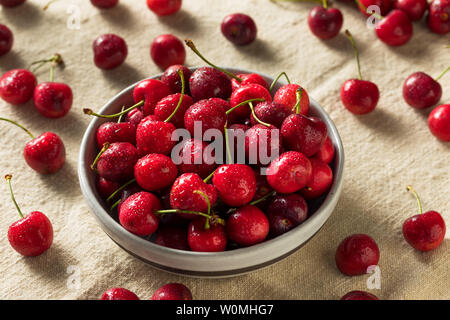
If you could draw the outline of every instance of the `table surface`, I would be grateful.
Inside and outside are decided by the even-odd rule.
[[[13,29],[15,40],[12,52],[0,58],[1,73],[13,68],[26,68],[32,61],[61,53],[67,68],[56,72],[56,80],[68,83],[74,91],[74,104],[69,114],[62,119],[52,120],[41,117],[30,103],[15,107],[0,101],[1,115],[21,122],[33,132],[53,131],[60,134],[66,145],[67,162],[61,171],[51,176],[41,176],[27,167],[21,153],[28,135],[5,123],[0,125],[0,165],[2,174],[11,173],[17,200],[25,213],[37,210],[46,213],[53,223],[55,235],[51,249],[37,258],[24,258],[11,249],[6,236],[8,228],[18,217],[9,196],[7,184],[0,185],[1,208],[0,231],[4,236],[0,242],[0,299],[96,299],[109,287],[124,287],[134,291],[143,299],[149,298],[155,289],[169,282],[183,282],[191,289],[195,299],[337,299],[350,290],[368,290],[383,299],[450,299],[450,249],[448,237],[438,249],[427,253],[418,253],[404,241],[401,230],[403,220],[417,213],[416,201],[405,189],[411,183],[420,193],[425,210],[439,210],[449,226],[450,171],[449,167],[450,143],[441,143],[430,134],[427,124],[427,116],[431,110],[417,111],[407,106],[402,97],[401,87],[405,78],[413,72],[422,70],[435,77],[449,65],[448,36],[439,36],[430,32],[423,21],[414,25],[414,34],[409,44],[396,48],[385,46],[365,24],[365,18],[351,5],[339,2],[335,4],[344,14],[344,26],[353,32],[360,51],[363,77],[376,82],[382,94],[375,112],[364,116],[354,116],[342,107],[338,92],[344,80],[358,76],[350,44],[342,32],[334,40],[322,41],[313,36],[307,27],[307,15],[313,3],[273,3],[268,0],[185,0],[181,11],[172,17],[158,18],[147,9],[144,1],[121,0],[119,7],[101,12],[84,0],[57,1],[45,13],[42,9],[47,0],[30,0],[20,7],[0,10],[0,21]],[[81,110],[86,107],[98,110],[109,98],[136,81],[160,72],[149,57],[149,46],[153,38],[163,33],[172,33],[180,38],[191,38],[210,59],[218,64],[254,70],[273,75],[285,70],[292,80],[303,85],[314,99],[321,103],[334,121],[342,137],[346,155],[344,185],[342,195],[334,212],[322,230],[303,248],[277,264],[247,275],[225,279],[195,279],[170,274],[156,270],[126,253],[112,242],[96,223],[81,194],[76,173],[78,151],[82,135],[90,120]],[[380,248],[380,289],[373,288],[374,275],[347,277],[340,273],[334,262],[335,249],[342,239],[353,233],[367,233],[376,240]],[[94,66],[91,47],[93,39],[104,33],[117,33],[127,40],[129,54],[125,64],[113,71],[101,71]],[[219,26],[224,16],[235,12],[251,14],[258,27],[258,39],[247,47],[235,47],[222,37]],[[450,73],[440,81],[444,90],[442,103],[450,100]],[[189,49],[186,64],[190,66],[203,64]],[[38,74],[38,81],[48,81],[48,74],[44,67]]]

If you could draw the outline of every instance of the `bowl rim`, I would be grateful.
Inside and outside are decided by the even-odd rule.
[[[204,259],[237,258],[244,256],[253,257],[271,248],[275,248],[274,244],[294,239],[308,228],[314,228],[313,234],[304,241],[295,245],[299,248],[318,232],[334,210],[342,188],[345,157],[342,141],[338,131],[334,123],[327,113],[314,99],[310,98],[312,107],[326,123],[329,135],[334,145],[336,162],[335,166],[333,183],[327,195],[320,206],[305,222],[282,235],[255,245],[221,252],[199,252],[179,250],[161,246],[131,233],[122,227],[102,206],[100,200],[89,183],[89,165],[85,161],[89,137],[94,134],[99,125],[107,120],[99,118],[92,119],[85,132],[80,147],[78,162],[78,175],[81,191],[89,207],[105,233],[124,249],[145,260],[143,256],[129,248],[124,248],[122,241],[128,240],[134,243],[134,247],[139,246],[143,249],[139,252],[145,251],[156,253],[160,255],[171,255],[174,259],[186,257],[195,257],[203,261]],[[139,81],[124,89],[113,97],[100,109],[99,113],[103,113],[114,105],[115,101],[132,91]],[[243,73],[257,73],[267,80],[273,80],[274,78],[259,72],[237,68],[223,67],[227,70],[236,74]],[[163,75],[161,73],[145,79],[158,79]],[[276,88],[286,84],[284,81],[278,81]],[[224,269],[229,271],[237,268],[228,269],[223,265]],[[189,67],[191,71],[199,67]],[[296,249],[288,251],[292,254]],[[185,270],[197,271],[192,269]]]

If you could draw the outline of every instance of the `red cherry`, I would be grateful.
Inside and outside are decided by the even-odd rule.
[[[119,213],[119,220],[122,226],[131,233],[141,236],[147,236],[152,234],[158,229],[158,218],[154,212],[160,209],[161,205],[157,197],[148,192],[140,192],[130,196],[121,206]]]
[[[155,243],[162,246],[171,248],[181,250],[189,251],[190,249],[187,239],[188,238],[186,229],[181,227],[171,226],[166,226],[158,229],[158,233],[156,238]]]
[[[128,112],[126,116],[125,121],[130,123],[134,126],[137,127],[144,117],[144,116],[143,112],[139,109],[137,108]]]
[[[247,45],[251,43],[255,40],[257,33],[257,28],[255,23],[251,17],[245,14],[239,13],[227,15],[223,20],[221,26],[221,31],[225,38],[231,42],[236,45]]]
[[[441,214],[435,211],[422,212],[422,205],[419,197],[415,190],[410,185],[406,188],[413,193],[417,200],[419,208],[419,214],[409,218],[404,222],[402,230],[405,239],[414,249],[421,251],[430,251],[435,249],[441,244],[444,239],[446,231],[446,226]]]
[[[312,172],[312,168],[311,163],[307,157],[301,153],[293,151],[283,153],[279,158],[278,158],[272,162],[267,170],[267,181],[274,190],[280,193],[291,193],[296,192],[304,188],[311,178]]]
[[[430,4],[429,9],[429,13],[427,19],[427,24],[430,30],[435,33],[440,34],[445,34],[449,32],[450,28],[450,0],[433,0]]]
[[[245,147],[246,157],[250,164],[267,165],[269,164],[270,160],[278,156],[282,151],[282,138],[277,128],[273,126],[268,127],[261,124],[257,124],[245,131]]]
[[[372,14],[367,12],[367,8],[372,5],[376,6],[381,9],[380,10],[380,14],[383,16],[389,13],[391,9],[392,5],[392,0],[358,0],[362,3],[360,4],[362,5],[358,4],[359,10],[366,16],[368,17]]]
[[[190,106],[185,113],[184,118],[184,125],[186,129],[190,132],[192,136],[195,136],[195,122],[201,122],[201,133],[205,132],[209,129],[215,129],[219,130],[223,132],[227,120],[227,116],[225,112],[223,107],[215,100],[211,99],[201,100]]]
[[[27,0],[0,0],[0,5],[4,6],[5,7],[14,7],[22,4]]]
[[[128,142],[132,144],[136,144],[136,127],[130,123],[126,122],[119,123],[113,122],[106,122],[101,125],[97,130],[97,144],[100,149],[106,142],[110,143],[119,142]]]
[[[246,206],[239,208],[228,217],[226,224],[226,230],[228,238],[239,245],[246,246],[250,246],[264,241],[269,232],[269,221],[263,212],[255,206],[247,205]]]
[[[121,65],[125,60],[127,56],[128,52],[127,46],[125,40],[119,36],[114,34],[103,34],[94,40],[93,44],[94,58],[94,62],[98,68],[107,70],[115,68]]]
[[[176,142],[172,140],[172,133],[176,130],[175,126],[171,123],[157,120],[151,117],[146,117],[141,121],[136,130],[136,143],[138,152],[140,156],[143,156],[152,153],[157,153],[167,155],[170,153]]]
[[[114,7],[118,4],[119,0],[91,0],[92,5],[93,5],[99,8],[106,9]]]
[[[24,149],[24,157],[28,165],[37,172],[43,174],[51,174],[60,170],[65,162],[66,154],[64,145],[59,136],[52,132],[46,132],[27,143]]]
[[[428,118],[428,125],[431,132],[435,136],[440,140],[445,141],[450,141],[450,104],[445,104],[437,107],[431,112]]]
[[[218,192],[221,199],[230,206],[236,207],[248,204],[254,197],[256,193],[256,180],[254,172],[249,166],[242,164],[225,164],[227,165],[222,165],[217,168],[213,176],[212,181]]]
[[[242,85],[238,88],[232,92],[230,99],[230,106],[234,107],[243,102],[252,99],[263,99],[267,102],[272,102],[272,98],[269,91],[264,87],[258,84],[250,84],[246,85]],[[250,109],[247,104],[239,107],[234,110],[233,113],[234,116],[240,119],[248,118],[250,115]]]
[[[255,173],[256,183],[256,193],[254,197],[252,202],[260,199],[267,195],[271,192],[273,191],[269,184],[268,183],[266,177],[260,173],[260,170],[255,170],[254,173]],[[261,208],[262,207],[266,204],[268,204],[268,200],[266,199],[265,201],[259,202],[256,205]]]
[[[96,165],[97,171],[100,176],[112,181],[129,181],[133,176],[134,166],[138,159],[138,154],[136,148],[131,144],[127,142],[117,142],[111,144],[94,162],[93,167]]]
[[[283,234],[297,226],[307,219],[308,215],[308,206],[303,197],[297,194],[291,194],[287,195],[278,195],[271,200],[267,210],[267,214],[270,228],[270,234],[273,236],[277,236]]]
[[[330,167],[325,163],[320,160],[315,158],[311,158],[310,160],[312,167],[312,173],[311,180],[307,184],[305,188],[301,190],[301,194],[307,199],[313,199],[318,197],[326,193],[329,189],[333,181],[333,173]]]
[[[182,284],[178,283],[170,283],[163,286],[154,292],[154,293],[151,298],[151,300],[192,300],[192,295],[190,291],[187,287]]]
[[[120,188],[121,185],[117,182],[108,180],[102,177],[98,177],[96,184],[97,190],[102,197],[102,198],[106,199],[113,194],[116,190]]]
[[[186,52],[183,43],[176,37],[170,34],[166,34],[158,36],[154,39],[151,45],[150,53],[152,58],[156,65],[162,69],[165,69],[173,65],[180,65],[184,64],[186,56]]]
[[[0,24],[0,56],[4,55],[10,51],[13,45],[14,39],[13,34],[9,28],[6,25]]]
[[[73,98],[72,90],[68,85],[64,83],[50,82],[45,82],[38,85],[34,90],[33,99],[35,107],[42,115],[48,118],[58,118],[62,117],[68,113],[72,106]]]
[[[322,6],[316,6],[312,8],[308,15],[308,24],[310,29],[313,34],[319,38],[324,40],[329,39],[336,37],[339,33],[343,23],[343,18],[342,14],[340,10],[335,8],[325,8]]]
[[[124,202],[131,196],[135,194],[143,191],[143,189],[138,186],[137,183],[134,182],[123,190],[122,191],[120,197],[120,201],[118,205],[117,206],[117,212],[120,212],[121,207]]]
[[[150,115],[154,113],[154,109],[157,103],[163,98],[171,94],[172,93],[168,85],[160,80],[152,79],[148,79],[142,81],[137,84],[133,91],[133,96],[135,103],[139,103],[139,102],[144,100],[145,102],[143,109],[144,115]]]
[[[138,296],[136,294],[129,290],[122,288],[111,288],[104,292],[101,297],[100,300],[139,300]]]
[[[147,0],[147,5],[149,9],[159,16],[166,16],[174,14],[180,10],[182,4],[182,0]]]
[[[405,81],[403,85],[403,96],[405,100],[410,106],[414,108],[421,109],[427,108],[437,104],[441,98],[442,94],[442,87],[438,82],[428,75],[422,72],[417,72],[410,75]]]
[[[351,291],[344,295],[340,300],[379,300],[376,296],[370,293],[363,291]]]
[[[27,70],[23,69],[14,69],[5,73],[0,79],[0,97],[7,102],[15,105],[22,104],[28,102],[32,98],[35,88],[37,84],[37,80],[33,73]]]
[[[314,157],[318,159],[327,164],[331,163],[334,158],[335,154],[335,149],[333,144],[328,135],[319,151]]]
[[[168,96],[160,100],[155,107],[154,111],[154,115],[162,121],[166,120],[173,113],[177,106],[181,97],[181,93],[177,93]],[[192,98],[188,95],[184,94],[182,102],[177,111],[175,115],[171,118],[170,122],[177,128],[184,128],[184,116],[189,107],[194,103]]]
[[[404,44],[409,41],[412,36],[413,31],[413,27],[411,21],[406,13],[402,10],[394,9],[386,16],[377,23],[375,31],[378,38],[385,43],[391,46],[399,46]]]
[[[177,93],[181,93],[182,87],[182,82],[180,77],[178,73],[179,70],[182,70],[185,79],[189,79],[192,73],[189,68],[183,65],[172,65],[166,69],[161,78],[161,81],[167,84],[170,88],[172,92]],[[185,91],[187,93],[191,92],[189,90],[188,84],[187,82],[187,87]]]
[[[231,80],[232,87],[232,91],[236,90],[238,88],[242,85],[255,84],[261,85],[267,89],[268,85],[265,79],[260,75],[255,73],[250,73],[252,74],[238,74],[235,76],[242,80],[239,82],[237,79],[233,78]]]
[[[401,10],[405,12],[408,16],[411,21],[417,21],[421,19],[428,8],[428,4],[426,0],[394,0],[393,3],[393,8]]]
[[[175,180],[177,176],[177,167],[169,157],[161,154],[149,154],[138,160],[135,166],[134,173],[136,179],[139,185],[144,189],[150,191],[155,191],[171,185]]]
[[[217,98],[228,99],[231,93],[231,82],[228,76],[222,72],[213,68],[207,67],[201,67],[194,71],[189,79],[189,85],[192,98],[196,101],[217,97]]]
[[[340,244],[337,249],[335,258],[337,267],[339,268],[342,273],[350,276],[366,274],[369,266],[377,265],[379,260],[380,254],[377,244],[372,238],[364,234],[354,234],[344,239]]]
[[[21,218],[10,226],[8,230],[8,239],[14,250],[25,256],[37,256],[49,249],[53,241],[53,229],[50,220],[42,212],[35,211],[24,217],[14,197],[11,184],[12,175],[6,175],[5,178],[9,185],[12,200],[16,207]]]
[[[204,217],[201,217],[191,221],[188,228],[188,242],[190,247],[192,251],[201,252],[220,252],[226,250],[227,241],[227,237],[224,226],[218,223],[210,223],[209,229],[204,226],[206,221]]]
[[[296,106],[297,102],[297,93],[299,89],[302,89],[302,87],[296,84],[287,84],[278,89],[274,96],[273,101],[280,104],[284,105],[291,110]],[[300,114],[306,115],[308,114],[310,102],[309,101],[309,97],[306,91],[307,90],[303,90],[302,96],[300,104]]]
[[[184,141],[183,140],[180,151],[179,156],[182,161],[178,166],[178,170],[180,174],[187,173],[194,173],[198,174],[202,178],[206,178],[216,167],[214,159],[210,158],[205,150],[208,145],[203,141],[195,139],[188,139]]]

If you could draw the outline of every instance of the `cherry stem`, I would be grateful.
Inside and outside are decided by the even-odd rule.
[[[96,170],[96,166],[98,161],[101,156],[110,146],[110,145],[107,141],[103,146],[102,148],[96,157],[93,163],[92,162],[91,168],[92,170]]]
[[[276,193],[276,191],[274,190],[272,191],[259,199],[258,199],[254,201],[249,203],[249,205],[255,205],[264,201],[268,198],[275,195]]]
[[[108,202],[110,202],[118,193],[122,191],[128,186],[137,181],[135,180],[137,179],[132,179],[124,184],[112,193],[106,200]]]
[[[23,219],[24,217],[15,199],[11,183],[12,175],[8,174],[9,175],[5,175],[5,178],[8,183],[10,191],[11,198],[13,202],[16,207],[21,218]]]
[[[180,68],[177,72],[181,79],[182,86],[180,98],[176,107],[172,113],[164,122],[169,122],[175,115],[180,107],[182,103],[185,91],[185,81],[182,68],[181,70]]]
[[[411,191],[415,197],[417,201],[419,209],[419,214],[422,214],[423,212],[423,210],[420,198],[418,195],[418,194],[415,190],[411,185],[408,185],[407,187],[407,191]]]
[[[356,44],[349,30],[345,30],[345,33],[348,38],[350,41],[354,51],[355,56],[357,61],[358,75],[360,80],[362,80],[361,69],[360,67],[359,52],[356,46]]]
[[[33,139],[35,139],[35,136],[27,129],[18,123],[12,120],[5,118],[0,117],[0,120],[2,120],[13,124],[22,129]]]
[[[355,1],[359,7],[363,9],[364,11],[364,12],[368,13],[367,11],[367,7],[359,0],[355,0]],[[370,15],[377,17],[376,18],[380,20],[384,17],[374,12]]]
[[[112,213],[114,209],[120,204],[121,200],[122,199],[118,199],[111,207],[110,210]]]
[[[60,0],[51,0],[43,7],[43,11],[45,11],[49,8],[52,3],[59,1]]]
[[[94,116],[102,118],[115,118],[127,113],[132,110],[141,106],[145,103],[145,100],[141,100],[141,101],[137,103],[129,108],[122,111],[118,113],[110,115],[104,115],[96,113],[91,109],[87,108],[84,108],[83,111],[85,114]]]
[[[265,100],[266,99],[258,98],[253,98],[255,99],[250,99],[242,102],[233,107],[226,111],[227,116],[230,113],[239,107],[254,101],[260,102],[264,102]]]
[[[177,213],[192,214],[202,216],[210,220],[211,216],[207,214],[201,212],[188,210],[172,209],[166,209],[164,210],[158,210],[153,212],[157,214]]]
[[[270,86],[269,91],[271,92],[278,81],[281,77],[281,76],[285,76],[286,79],[289,85],[291,83],[289,77],[288,77],[286,72],[281,72],[273,81],[271,85]]]
[[[117,123],[121,123],[122,119],[124,114],[121,114],[118,119],[117,122]],[[121,111],[122,113],[124,111],[125,107],[126,106],[122,106]]]
[[[51,62],[53,67],[55,66],[53,65],[60,65],[64,63],[60,54],[56,53],[49,59],[44,59],[36,61],[30,64],[29,68],[30,70],[33,65],[40,64],[32,71],[35,72],[47,63]],[[51,78],[52,76],[53,71],[51,69]]]
[[[322,3],[324,8],[327,9],[328,9],[328,5],[327,0],[323,0]]]
[[[438,81],[440,79],[450,70],[450,66],[446,68],[435,80],[436,81]]]
[[[240,84],[242,81],[243,80],[232,73],[228,71],[213,64],[204,57],[198,50],[191,39],[186,39],[185,42],[188,47],[199,57],[206,63],[212,67],[224,73],[238,81]]]
[[[208,175],[203,181],[203,182],[208,183],[209,181],[214,175],[217,169],[216,169]]]
[[[300,87],[296,91],[296,100],[297,98],[296,104],[292,110],[296,110],[296,114],[299,114],[300,112],[300,106],[302,97],[304,90],[304,89]]]
[[[251,111],[252,115],[254,118],[258,123],[267,127],[268,127],[272,126],[268,123],[264,122],[261,120],[256,116],[252,102],[249,102],[249,104]]]
[[[227,122],[224,127],[224,132],[225,140],[227,155],[228,159],[227,164],[233,164],[233,159],[231,155],[231,152],[229,144],[228,133]]]
[[[199,190],[196,190],[192,193],[198,194],[204,198],[207,204],[207,214],[210,215],[211,211],[211,206],[210,201],[207,195],[203,192]]]

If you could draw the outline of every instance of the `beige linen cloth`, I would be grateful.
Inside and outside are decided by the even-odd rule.
[[[344,15],[344,28],[336,39],[321,41],[312,35],[307,25],[307,15],[313,3],[273,3],[268,0],[184,0],[182,10],[174,16],[159,19],[147,9],[145,1],[123,0],[115,9],[99,11],[86,0],[63,0],[56,2],[46,11],[41,11],[47,0],[28,0],[24,6],[0,10],[0,22],[9,26],[14,32],[15,42],[12,52],[0,58],[1,73],[13,68],[25,68],[33,61],[61,53],[67,68],[55,71],[56,80],[68,83],[74,91],[74,106],[65,118],[52,120],[41,117],[31,103],[14,107],[0,100],[0,115],[19,121],[37,135],[45,131],[54,131],[63,138],[67,151],[67,162],[61,171],[51,176],[41,176],[30,169],[23,160],[22,149],[29,138],[24,132],[6,123],[0,123],[0,174],[12,173],[17,200],[25,213],[40,209],[52,220],[55,235],[53,247],[37,258],[23,258],[11,248],[6,237],[8,226],[19,218],[9,196],[6,182],[1,184],[0,299],[96,299],[109,287],[124,287],[134,291],[143,299],[148,299],[157,288],[168,282],[183,282],[191,289],[196,299],[337,299],[350,290],[368,290],[383,299],[450,299],[450,242],[448,237],[436,251],[425,253],[417,252],[404,241],[401,230],[403,220],[417,213],[416,201],[405,189],[411,183],[421,195],[425,210],[439,210],[450,227],[450,143],[441,143],[432,136],[427,126],[427,115],[431,110],[415,111],[404,102],[401,92],[403,81],[411,72],[424,71],[435,77],[450,64],[448,44],[449,36],[439,36],[428,31],[423,22],[414,24],[414,34],[409,44],[396,48],[385,46],[365,24],[365,18],[351,5],[336,3]],[[128,85],[160,71],[149,58],[149,46],[153,38],[163,33],[172,33],[181,38],[192,38],[203,53],[217,64],[251,69],[273,76],[285,70],[292,80],[303,85],[312,97],[322,104],[336,124],[344,143],[346,157],[343,193],[336,209],[324,227],[306,246],[282,261],[265,269],[235,278],[221,279],[199,279],[182,277],[156,270],[126,253],[110,240],[95,221],[80,192],[76,170],[80,140],[91,118],[82,114],[83,106],[98,109],[110,98]],[[335,249],[343,238],[354,233],[367,233],[377,241],[381,251],[380,267],[381,277],[380,289],[367,289],[367,281],[371,275],[348,277],[340,273],[334,262]],[[358,75],[351,45],[342,33],[347,28],[352,31],[360,50],[363,77],[377,83],[382,95],[375,111],[365,116],[355,116],[344,109],[338,96],[343,81]],[[113,71],[102,71],[94,66],[91,47],[93,39],[104,33],[116,33],[126,39],[130,53],[125,64]],[[219,30],[223,16],[236,12],[250,13],[258,27],[258,39],[251,45],[238,48],[226,41]],[[444,91],[441,103],[450,102],[450,73],[441,80]],[[186,64],[193,66],[204,64],[188,49]],[[39,82],[48,81],[48,71],[44,68],[38,72]]]

